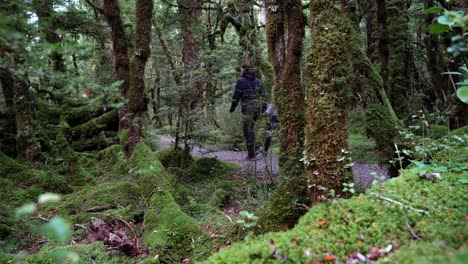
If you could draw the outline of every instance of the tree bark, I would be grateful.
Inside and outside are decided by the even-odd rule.
[[[352,72],[352,65],[347,34],[350,30],[351,23],[337,1],[321,0],[312,0],[310,4],[311,18],[311,31],[312,45],[308,60],[310,67],[308,71],[311,81],[306,91],[306,116],[304,160],[306,167],[306,173],[312,204],[316,204],[337,196],[347,196],[343,191],[343,183],[352,182],[352,175],[350,169],[346,164],[350,162],[347,157],[347,131],[346,118],[350,101],[347,94],[349,77]]]
[[[260,224],[268,231],[279,230],[293,226],[305,211],[295,206],[295,202],[308,203],[307,181],[304,176],[304,165],[301,160],[304,140],[304,98],[301,83],[301,66],[303,42],[305,31],[306,18],[302,11],[301,0],[290,0],[280,1],[269,1],[267,7],[267,45],[269,49],[270,58],[273,62],[275,69],[275,99],[280,119],[280,172],[283,180],[273,193],[270,199],[262,208],[260,212]],[[287,37],[287,47],[283,46],[285,37]],[[285,36],[284,28],[288,28]]]
[[[114,61],[114,69],[116,76],[117,80],[123,81],[119,88],[120,92],[122,96],[126,96],[127,92],[129,88],[130,78],[130,70],[129,66],[130,62],[128,54],[128,46],[127,39],[125,33],[123,24],[120,13],[120,9],[119,5],[118,0],[104,0],[103,9],[103,14],[111,28],[112,48],[113,55]]]
[[[142,134],[142,121],[143,115],[147,108],[147,101],[145,93],[145,69],[146,63],[150,55],[150,51],[151,33],[153,13],[153,0],[137,0],[135,9],[136,15],[136,34],[135,45],[136,49],[135,54],[132,60],[130,71],[130,87],[127,95],[128,99],[128,112],[130,124],[127,140],[123,147],[123,149],[128,158],[131,155],[136,144],[141,140]]]

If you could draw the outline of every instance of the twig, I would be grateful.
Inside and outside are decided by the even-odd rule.
[[[46,218],[45,218],[40,215],[36,217],[33,218],[39,219],[45,222],[49,222],[51,220]]]
[[[405,220],[406,224],[407,227],[409,232],[410,232],[413,237],[414,238],[419,240],[420,239],[422,238],[416,234],[414,230],[409,224],[408,219],[406,214],[403,216],[405,216]]]
[[[381,200],[396,204],[404,208],[406,208],[417,212],[423,214],[429,214],[429,211],[424,210],[415,208],[411,206],[403,204],[403,203],[397,201],[380,195],[375,193],[369,193],[373,196]]]
[[[231,224],[233,223],[232,218],[228,215],[219,210],[215,209],[214,208],[215,211],[223,215],[228,219]]]
[[[85,226],[80,224],[74,224],[73,227],[78,228],[79,228],[83,229],[87,231],[89,229]]]
[[[127,222],[121,219],[116,218],[118,219],[117,220],[121,222],[129,228],[132,233],[134,238],[134,242],[136,246],[138,251],[140,251],[137,253],[140,253],[142,249],[141,244],[141,243],[134,230],[131,225]]]
[[[85,212],[100,212],[105,211],[110,209],[114,209],[117,207],[114,205],[109,205],[111,204],[107,205],[98,206],[85,210]]]
[[[304,204],[300,203],[295,203],[296,206],[301,208],[305,208],[303,209],[309,210],[310,208],[310,207]]]

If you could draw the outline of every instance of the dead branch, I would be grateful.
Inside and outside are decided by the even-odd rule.
[[[228,215],[217,209],[215,209],[215,211],[221,214],[226,217],[231,224],[233,223],[232,218]]]
[[[380,195],[375,193],[369,193],[373,196],[381,200],[395,204],[396,204],[402,207],[410,210],[415,211],[422,214],[429,214],[429,211],[424,210],[415,208],[411,206],[403,204],[403,203],[397,201]]]
[[[413,237],[414,238],[419,240],[420,239],[422,238],[416,234],[414,230],[409,224],[408,219],[405,213],[405,222],[409,232],[410,232]]]
[[[295,203],[296,206],[300,208],[302,208],[308,210],[310,209],[310,207],[304,204],[300,203]]]
[[[98,206],[85,210],[85,212],[100,212],[112,209],[114,209],[117,207],[114,205],[109,205],[111,204],[107,205]]]

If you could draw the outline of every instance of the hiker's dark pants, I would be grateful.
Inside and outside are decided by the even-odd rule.
[[[256,156],[255,149],[255,132],[254,128],[259,114],[258,112],[256,113],[245,113],[242,115],[243,119],[243,130],[244,138],[246,142],[246,145],[248,153],[248,158],[253,158]]]
[[[276,129],[279,123],[279,119],[277,115],[274,115],[270,117],[270,121],[267,125],[266,133],[267,133],[266,137],[264,141],[264,147],[263,151],[266,153],[268,151],[271,144],[273,131]]]

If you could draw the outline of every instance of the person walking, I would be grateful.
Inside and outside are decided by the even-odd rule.
[[[256,155],[255,140],[255,132],[254,130],[255,124],[259,116],[265,109],[266,104],[264,100],[265,94],[262,81],[257,78],[253,69],[250,65],[245,64],[241,66],[241,78],[237,81],[233,95],[230,109],[230,113],[234,112],[240,101],[241,103],[241,107],[244,139],[245,139],[248,154],[247,155],[246,160],[250,161],[255,160]]]
[[[278,126],[279,122],[279,118],[276,110],[273,104],[268,104],[265,111],[263,112],[262,117],[267,118],[269,118],[268,121],[266,129],[266,135],[263,146],[258,147],[257,152],[258,153],[262,153],[265,157],[268,155],[268,151],[271,144],[272,139],[272,135],[274,131]]]

